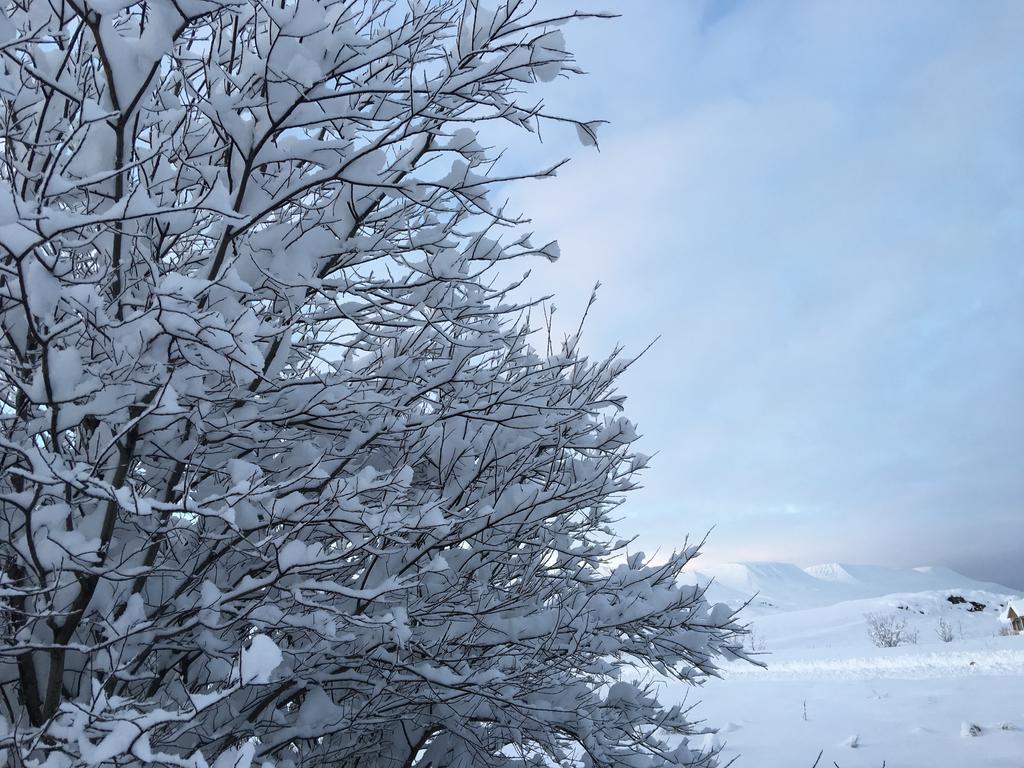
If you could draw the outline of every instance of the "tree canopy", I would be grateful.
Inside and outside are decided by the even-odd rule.
[[[557,257],[557,246],[532,244],[523,220],[495,202],[494,190],[508,181],[478,132],[491,121],[505,121],[530,132],[548,120],[575,124],[584,143],[594,143],[596,124],[547,113],[531,84],[578,72],[561,30],[587,14],[545,15],[536,3],[511,0],[487,11],[475,2],[347,0],[6,0],[0,22],[0,533],[0,745],[11,765],[56,768],[75,766],[378,766],[385,768],[574,765],[638,768],[715,762],[685,737],[697,730],[681,707],[661,707],[644,669],[694,682],[715,673],[714,657],[742,655],[733,614],[677,580],[694,546],[653,565],[615,536],[611,516],[645,464],[614,384],[629,358],[589,359],[576,336],[545,346],[534,306],[508,277],[521,261]]]

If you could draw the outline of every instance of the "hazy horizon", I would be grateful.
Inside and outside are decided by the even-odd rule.
[[[866,562],[821,560],[801,562],[794,562],[775,560],[716,560],[700,557],[692,564],[692,570],[700,571],[705,570],[711,570],[719,566],[732,565],[755,565],[778,564],[792,565],[804,570],[818,566],[838,565],[852,567],[890,568],[897,571],[912,570],[927,568],[946,568],[978,581],[987,581],[1012,590],[1019,590],[1024,592],[1024,588],[1021,584],[1006,583],[974,573],[970,573],[948,565],[936,563],[921,563],[917,565],[901,566]]]

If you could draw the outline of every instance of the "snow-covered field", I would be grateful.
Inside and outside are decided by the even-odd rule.
[[[1007,588],[970,579],[947,569],[896,569],[831,565],[802,570],[789,564],[760,563],[723,566],[694,575],[702,581],[714,577],[709,597],[737,606],[759,592],[745,613],[753,631],[749,641],[767,667],[762,669],[740,664],[725,665],[722,679],[710,681],[695,694],[702,702],[696,711],[721,732],[707,739],[708,746],[723,744],[726,759],[738,757],[737,766],[811,767],[822,751],[819,766],[910,768],[1024,768],[1024,636],[1003,636],[1000,616],[1011,599],[1019,611],[1023,601]],[[866,613],[901,618],[918,642],[893,648],[876,648],[868,637]],[[685,686],[666,683],[665,699],[695,698]]]

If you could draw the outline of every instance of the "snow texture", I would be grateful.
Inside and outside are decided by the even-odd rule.
[[[260,633],[251,639],[248,647],[242,650],[240,663],[242,684],[268,684],[274,671],[280,665],[283,659],[282,652],[273,639]]]
[[[1011,589],[974,580],[941,568],[897,569],[868,566],[817,566],[806,571],[823,583],[811,590],[802,570],[789,564],[750,563],[704,569],[732,578],[732,582],[711,587],[741,600],[745,589],[756,588],[769,597],[749,620],[751,633],[746,640],[765,667],[731,663],[722,666],[722,677],[703,686],[701,710],[712,720],[725,723],[718,733],[724,744],[722,759],[738,758],[736,768],[748,765],[812,765],[820,752],[822,765],[922,768],[1016,768],[1024,747],[1024,708],[1020,694],[1024,676],[1024,636],[1003,634],[1005,605],[1017,597]],[[865,614],[897,614],[919,633],[919,643],[878,649],[870,642]],[[689,691],[673,681],[666,681],[664,698],[682,701]],[[941,619],[951,626],[954,636],[946,643],[936,630]],[[916,592],[903,590],[911,584],[942,587]],[[972,610],[971,601],[985,605],[984,610]]]

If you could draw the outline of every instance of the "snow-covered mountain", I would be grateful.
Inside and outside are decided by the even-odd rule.
[[[891,568],[882,566],[831,563],[803,569],[808,574],[817,579],[848,584],[880,594],[888,594],[894,592],[914,592],[930,590],[952,589],[975,590],[995,592],[1013,592],[1004,585],[974,579],[949,568],[938,566],[928,566],[906,569]]]
[[[946,590],[1012,594],[1016,591],[998,584],[976,580],[945,567],[894,568],[882,566],[833,563],[801,568],[793,564],[777,562],[744,562],[713,566],[693,572],[691,576],[697,584],[708,585],[708,596],[713,600],[735,606],[751,601],[748,615],[777,610],[794,610],[823,607],[846,601],[879,597],[894,594]]]

